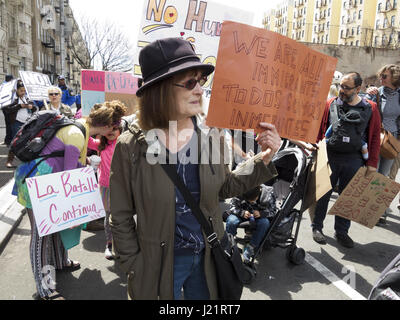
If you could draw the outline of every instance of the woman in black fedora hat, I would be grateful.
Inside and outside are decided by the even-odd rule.
[[[131,299],[180,299],[183,293],[184,299],[218,299],[217,279],[209,244],[200,225],[182,196],[161,165],[167,163],[176,164],[176,170],[198,205],[206,219],[211,223],[219,240],[225,234],[219,203],[219,198],[228,198],[240,194],[272,178],[277,174],[271,160],[280,145],[280,138],[275,127],[270,124],[260,123],[265,130],[256,138],[262,149],[261,154],[248,160],[242,167],[232,172],[228,169],[224,143],[218,129],[206,127],[201,120],[203,86],[214,69],[212,65],[201,63],[190,42],[177,38],[168,38],[155,41],[141,50],[139,60],[143,76],[142,85],[138,91],[139,107],[137,122],[130,126],[130,130],[121,135],[116,146],[112,162],[110,178],[111,204],[111,227],[113,235],[115,255],[121,267],[128,275],[128,294]]]

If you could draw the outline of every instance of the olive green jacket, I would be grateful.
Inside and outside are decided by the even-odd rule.
[[[165,159],[165,152],[158,141],[152,136],[151,131],[142,133],[135,124],[131,128],[120,136],[116,145],[110,172],[110,190],[111,212],[110,223],[113,236],[113,249],[123,271],[128,274],[128,293],[131,299],[173,299],[174,236],[175,232],[175,189],[173,183],[158,163],[154,163],[156,159]],[[211,217],[214,230],[220,240],[225,232],[219,200],[239,195],[256,186],[269,180],[278,174],[272,163],[266,166],[262,160],[252,158],[234,172],[230,172],[227,164],[220,160],[226,147],[223,143],[218,130],[206,127],[202,124],[198,124],[197,132],[202,160],[199,166],[200,192],[200,207],[207,220]],[[211,299],[218,299],[216,275],[209,246],[206,242],[205,253],[205,272]]]

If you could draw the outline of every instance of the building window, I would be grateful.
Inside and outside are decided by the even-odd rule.
[[[377,18],[376,25],[376,29],[379,29],[380,24],[380,20],[378,19]]]
[[[328,8],[328,18],[330,16],[331,12],[331,8]]]
[[[378,6],[378,12],[381,12],[382,10],[382,3],[379,3]]]
[[[358,17],[359,21],[361,19],[362,15],[362,10],[359,10]]]
[[[383,28],[387,28],[388,26],[388,20],[386,17],[384,20]]]
[[[378,36],[375,36],[374,42],[374,46],[377,47],[378,45]]]
[[[357,29],[357,35],[359,35],[361,30],[361,26],[358,26]]]
[[[391,3],[390,5],[390,0],[388,0],[386,1],[385,10],[389,10]]]
[[[395,25],[395,16],[392,16],[391,19],[391,26],[394,27]]]
[[[356,41],[356,46],[359,46],[359,40]]]

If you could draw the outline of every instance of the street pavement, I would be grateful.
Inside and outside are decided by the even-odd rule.
[[[242,300],[361,300],[367,298],[372,287],[382,270],[400,251],[400,215],[397,206],[399,202],[398,195],[391,204],[387,225],[370,229],[356,223],[351,224],[350,235],[356,243],[353,249],[342,248],[334,239],[333,216],[326,216],[324,232],[328,240],[326,245],[319,245],[312,240],[310,216],[305,212],[301,221],[297,245],[306,250],[306,261],[301,265],[296,266],[287,261],[285,249],[275,248],[266,250],[256,262],[257,275],[253,282],[244,289]],[[81,243],[69,251],[70,258],[80,261],[82,268],[71,273],[56,272],[57,290],[68,300],[126,300],[126,277],[114,262],[104,259],[105,239],[104,231],[89,232],[82,230]],[[11,194],[12,181],[4,184],[0,190],[0,271],[0,300],[32,300],[32,294],[36,291],[29,258],[30,226],[28,217],[21,212],[22,208]],[[3,170],[4,166],[2,161],[0,171],[0,179],[10,179],[13,175]],[[4,129],[0,123],[0,143],[4,137]],[[332,195],[330,207],[338,195]],[[399,174],[396,181],[400,181]],[[1,146],[0,151],[5,152]]]

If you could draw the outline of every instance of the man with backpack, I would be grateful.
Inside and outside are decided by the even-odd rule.
[[[362,83],[362,79],[358,72],[350,72],[343,76],[339,85],[339,97],[332,98],[327,101],[318,136],[318,141],[327,138],[327,147],[328,159],[332,172],[330,179],[332,188],[338,184],[338,193],[340,194],[351,180],[361,166],[367,165],[367,174],[376,171],[378,163],[380,147],[380,129],[381,121],[379,111],[375,103],[359,96]],[[322,232],[324,218],[325,220],[332,189],[317,202],[312,224],[313,238],[316,242],[322,244],[326,243],[326,238]],[[351,249],[355,244],[348,234],[350,226],[350,220],[335,215],[335,237],[340,244]],[[361,147],[367,143],[369,156],[367,161],[362,158]]]

